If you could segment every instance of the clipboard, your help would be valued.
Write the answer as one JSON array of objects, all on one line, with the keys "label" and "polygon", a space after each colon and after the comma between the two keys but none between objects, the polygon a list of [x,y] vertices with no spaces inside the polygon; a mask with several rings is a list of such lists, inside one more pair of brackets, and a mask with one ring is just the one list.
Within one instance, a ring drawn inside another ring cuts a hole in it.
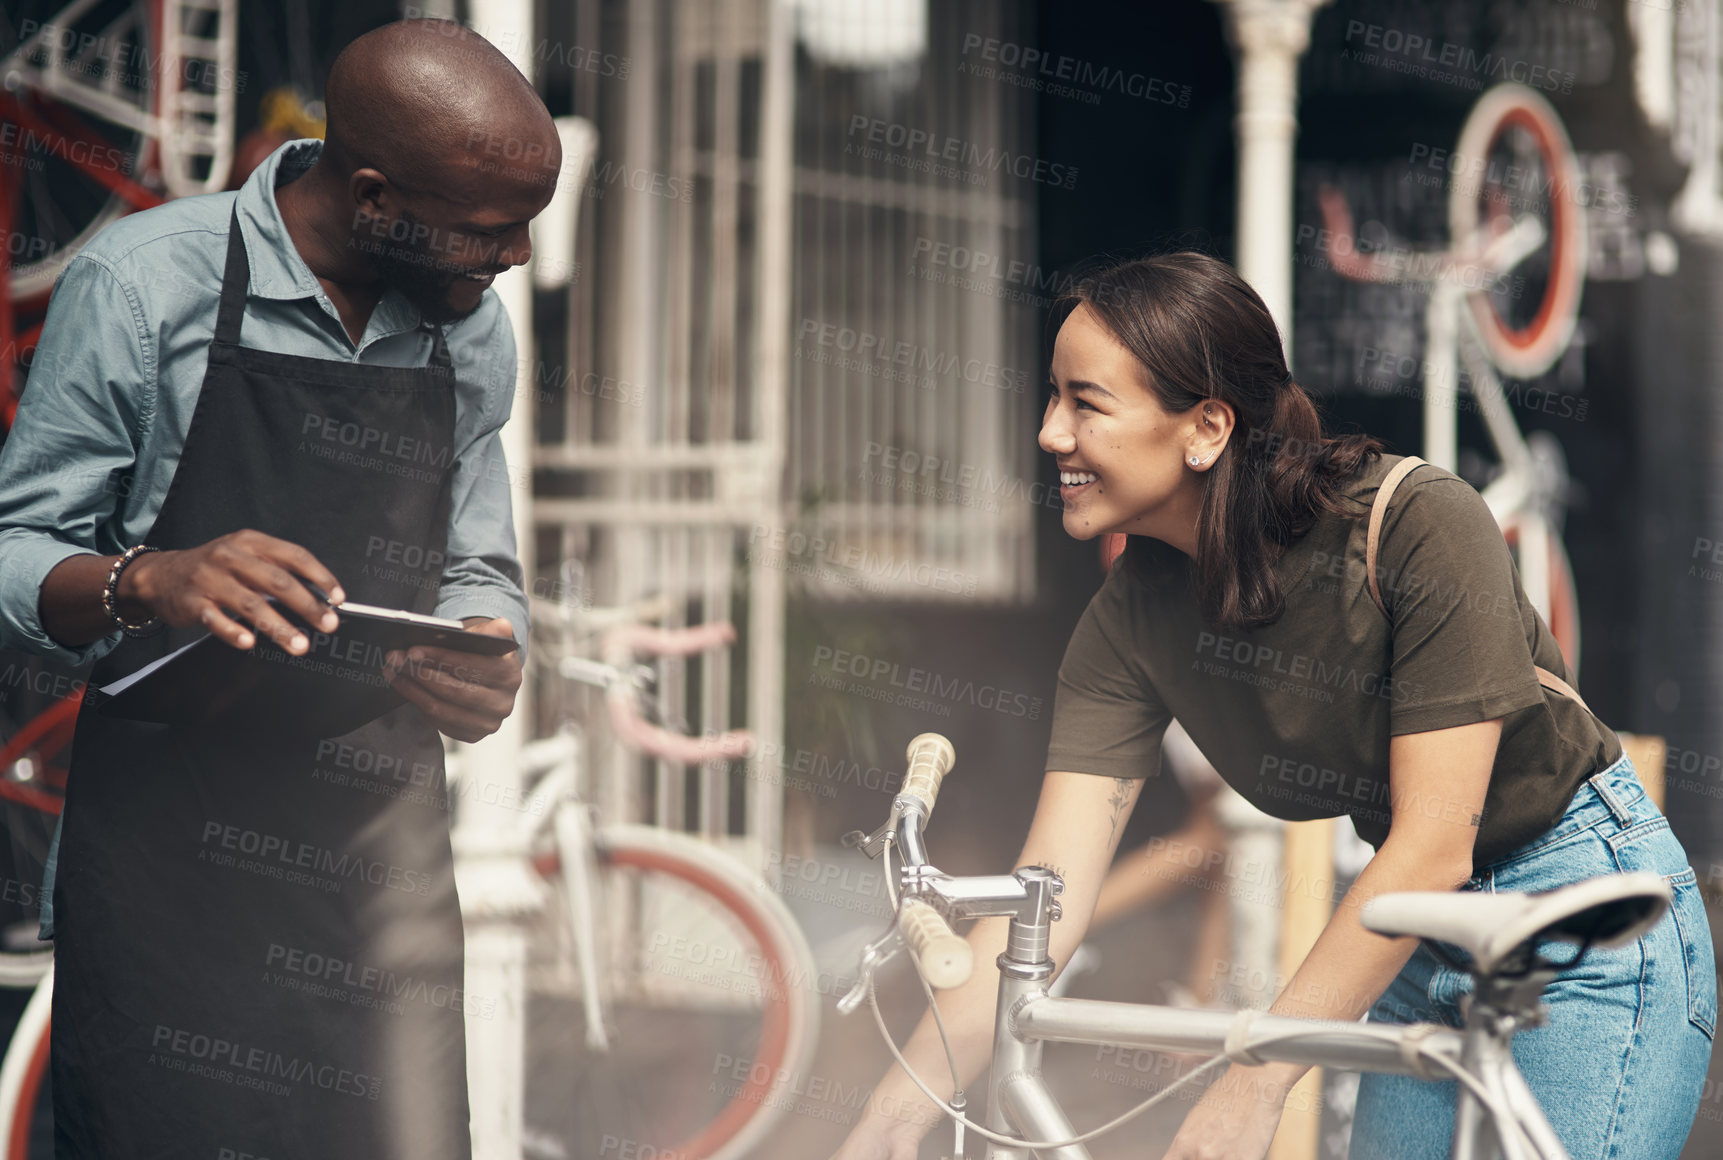
[{"label": "clipboard", "polygon": [[305,629],[311,645],[304,656],[294,656],[261,635],[252,650],[239,650],[210,633],[92,692],[95,710],[122,719],[182,727],[201,726],[287,731],[324,737],[343,735],[406,703],[381,674],[386,654],[419,646],[457,650],[484,656],[501,656],[518,648],[514,639],[468,631],[460,621],[348,602],[334,606],[340,621],[333,634]]}]

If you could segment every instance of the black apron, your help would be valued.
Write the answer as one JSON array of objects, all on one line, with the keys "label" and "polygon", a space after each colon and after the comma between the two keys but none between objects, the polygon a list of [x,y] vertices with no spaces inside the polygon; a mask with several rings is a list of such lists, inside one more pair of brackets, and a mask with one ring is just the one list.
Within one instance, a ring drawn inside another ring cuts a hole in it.
[{"label": "black apron", "polygon": [[[465,1160],[470,1154],[465,1066],[462,926],[454,886],[441,741],[425,715],[405,704],[340,739],[232,727],[188,729],[110,719],[86,705],[78,722],[54,895],[57,973],[53,1002],[52,1081],[59,1160],[252,1156],[278,1160]],[[250,267],[235,215],[209,366],[169,492],[145,543],[182,550],[247,527],[303,545],[328,566],[354,601],[427,612],[434,606],[444,554],[453,470],[453,367],[438,329],[429,367],[392,368],[271,353],[239,344]],[[184,629],[124,641],[92,674],[98,687],[202,634]]]}]

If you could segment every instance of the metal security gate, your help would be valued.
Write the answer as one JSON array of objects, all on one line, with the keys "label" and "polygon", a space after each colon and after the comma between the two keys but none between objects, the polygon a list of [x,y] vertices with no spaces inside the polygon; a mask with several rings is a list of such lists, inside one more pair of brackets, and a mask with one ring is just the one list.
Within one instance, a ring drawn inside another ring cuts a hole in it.
[{"label": "metal security gate", "polygon": [[[1049,178],[1033,148],[1033,89],[976,73],[985,53],[1020,52],[1034,25],[1028,4],[908,0],[879,5],[840,0],[640,0],[550,7],[542,68],[565,72],[576,112],[597,126],[599,151],[582,209],[565,332],[540,339],[534,494],[539,583],[557,585],[576,560],[581,591],[560,594],[602,606],[668,594],[677,624],[732,618],[744,632],[732,664],[665,663],[660,687],[696,733],[751,727],[766,753],[782,753],[786,598],[1011,602],[1032,596],[1034,503],[1057,503],[1057,491],[1032,475],[1039,393],[1033,319],[1060,286],[1034,264],[1036,184]],[[742,769],[648,769],[612,744],[594,754],[607,816],[745,841],[763,859],[781,841],[782,777],[770,760]],[[937,138],[959,161],[951,173],[881,160],[868,138],[915,132]]]},{"label": "metal security gate", "polygon": [[[553,9],[546,68],[565,70],[574,86],[574,110],[598,126],[599,150],[581,210],[577,263],[566,306],[566,347],[553,338],[538,359],[534,521],[540,586],[578,577],[577,591],[553,589],[559,598],[606,606],[667,596],[669,625],[733,619],[743,634],[729,662],[698,658],[660,664],[659,693],[695,734],[747,726],[772,753],[782,734],[783,574],[745,562],[749,530],[776,522],[782,473],[789,257],[790,119],[793,107],[792,12],[773,0],[674,1]],[[593,711],[595,790],[607,817],[744,840],[758,866],[778,841],[782,789],[774,780],[715,765],[695,771],[659,762],[652,768],[602,735],[603,712]]]}]

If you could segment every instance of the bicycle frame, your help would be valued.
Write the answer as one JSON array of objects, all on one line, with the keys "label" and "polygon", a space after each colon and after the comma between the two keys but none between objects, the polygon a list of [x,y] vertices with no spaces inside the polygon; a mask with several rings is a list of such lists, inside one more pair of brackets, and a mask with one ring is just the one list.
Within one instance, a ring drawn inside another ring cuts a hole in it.
[{"label": "bicycle frame", "polygon": [[[1077,1134],[1041,1078],[1042,1045],[1051,1042],[1225,1055],[1244,1063],[1278,1061],[1437,1080],[1447,1076],[1438,1060],[1476,1076],[1495,1105],[1512,1117],[1506,1133],[1464,1084],[1459,1086],[1452,1160],[1482,1160],[1499,1155],[1511,1160],[1569,1160],[1508,1049],[1516,1020],[1502,1017],[1534,1004],[1549,976],[1535,975],[1511,985],[1487,980],[1463,1031],[1430,1024],[1375,1024],[1297,1019],[1249,1011],[1217,1012],[1139,1004],[1052,997],[1047,993],[1055,969],[1047,954],[1059,880],[1049,870],[1028,866],[1005,878],[945,879],[910,865],[905,880],[970,914],[1010,913],[1008,944],[998,960],[1000,975],[987,1119],[989,1129],[1031,1140],[1063,1140]],[[991,1144],[986,1160],[1090,1160],[1090,1151],[1080,1143],[1042,1151]]]},{"label": "bicycle frame", "polygon": [[[1064,884],[1051,869],[1027,866],[1008,876],[948,877],[926,862],[921,834],[926,812],[899,796],[892,823],[860,843],[871,852],[894,840],[903,854],[902,897],[919,899],[952,916],[1009,916],[1007,944],[997,961],[1000,973],[986,1128],[1027,1141],[1071,1140],[1077,1134],[1041,1078],[1042,1047],[1049,1042],[1209,1053],[1249,1065],[1276,1061],[1440,1080],[1462,1071],[1483,1088],[1483,1105],[1466,1082],[1458,1084],[1452,1160],[1571,1160],[1511,1056],[1511,1035],[1536,1020],[1538,998],[1554,973],[1537,971],[1517,979],[1480,979],[1463,1031],[1433,1024],[1372,1024],[1290,1018],[1253,1011],[1211,1012],[1161,1006],[1053,997],[1048,993],[1055,967],[1047,951]],[[989,1143],[986,1160],[1091,1160],[1089,1149],[1078,1143],[1043,1149]],[[864,971],[872,971],[881,959],[877,944],[864,959]]]}]

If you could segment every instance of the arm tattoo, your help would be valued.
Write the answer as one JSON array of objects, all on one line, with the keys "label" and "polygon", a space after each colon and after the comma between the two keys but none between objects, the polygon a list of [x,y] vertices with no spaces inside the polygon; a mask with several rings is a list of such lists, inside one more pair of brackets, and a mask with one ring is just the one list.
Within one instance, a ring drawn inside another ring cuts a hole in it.
[{"label": "arm tattoo", "polygon": [[1109,800],[1110,818],[1109,842],[1117,835],[1120,822],[1126,814],[1133,795],[1131,791],[1135,784],[1135,779],[1127,778],[1114,778],[1115,788]]}]

